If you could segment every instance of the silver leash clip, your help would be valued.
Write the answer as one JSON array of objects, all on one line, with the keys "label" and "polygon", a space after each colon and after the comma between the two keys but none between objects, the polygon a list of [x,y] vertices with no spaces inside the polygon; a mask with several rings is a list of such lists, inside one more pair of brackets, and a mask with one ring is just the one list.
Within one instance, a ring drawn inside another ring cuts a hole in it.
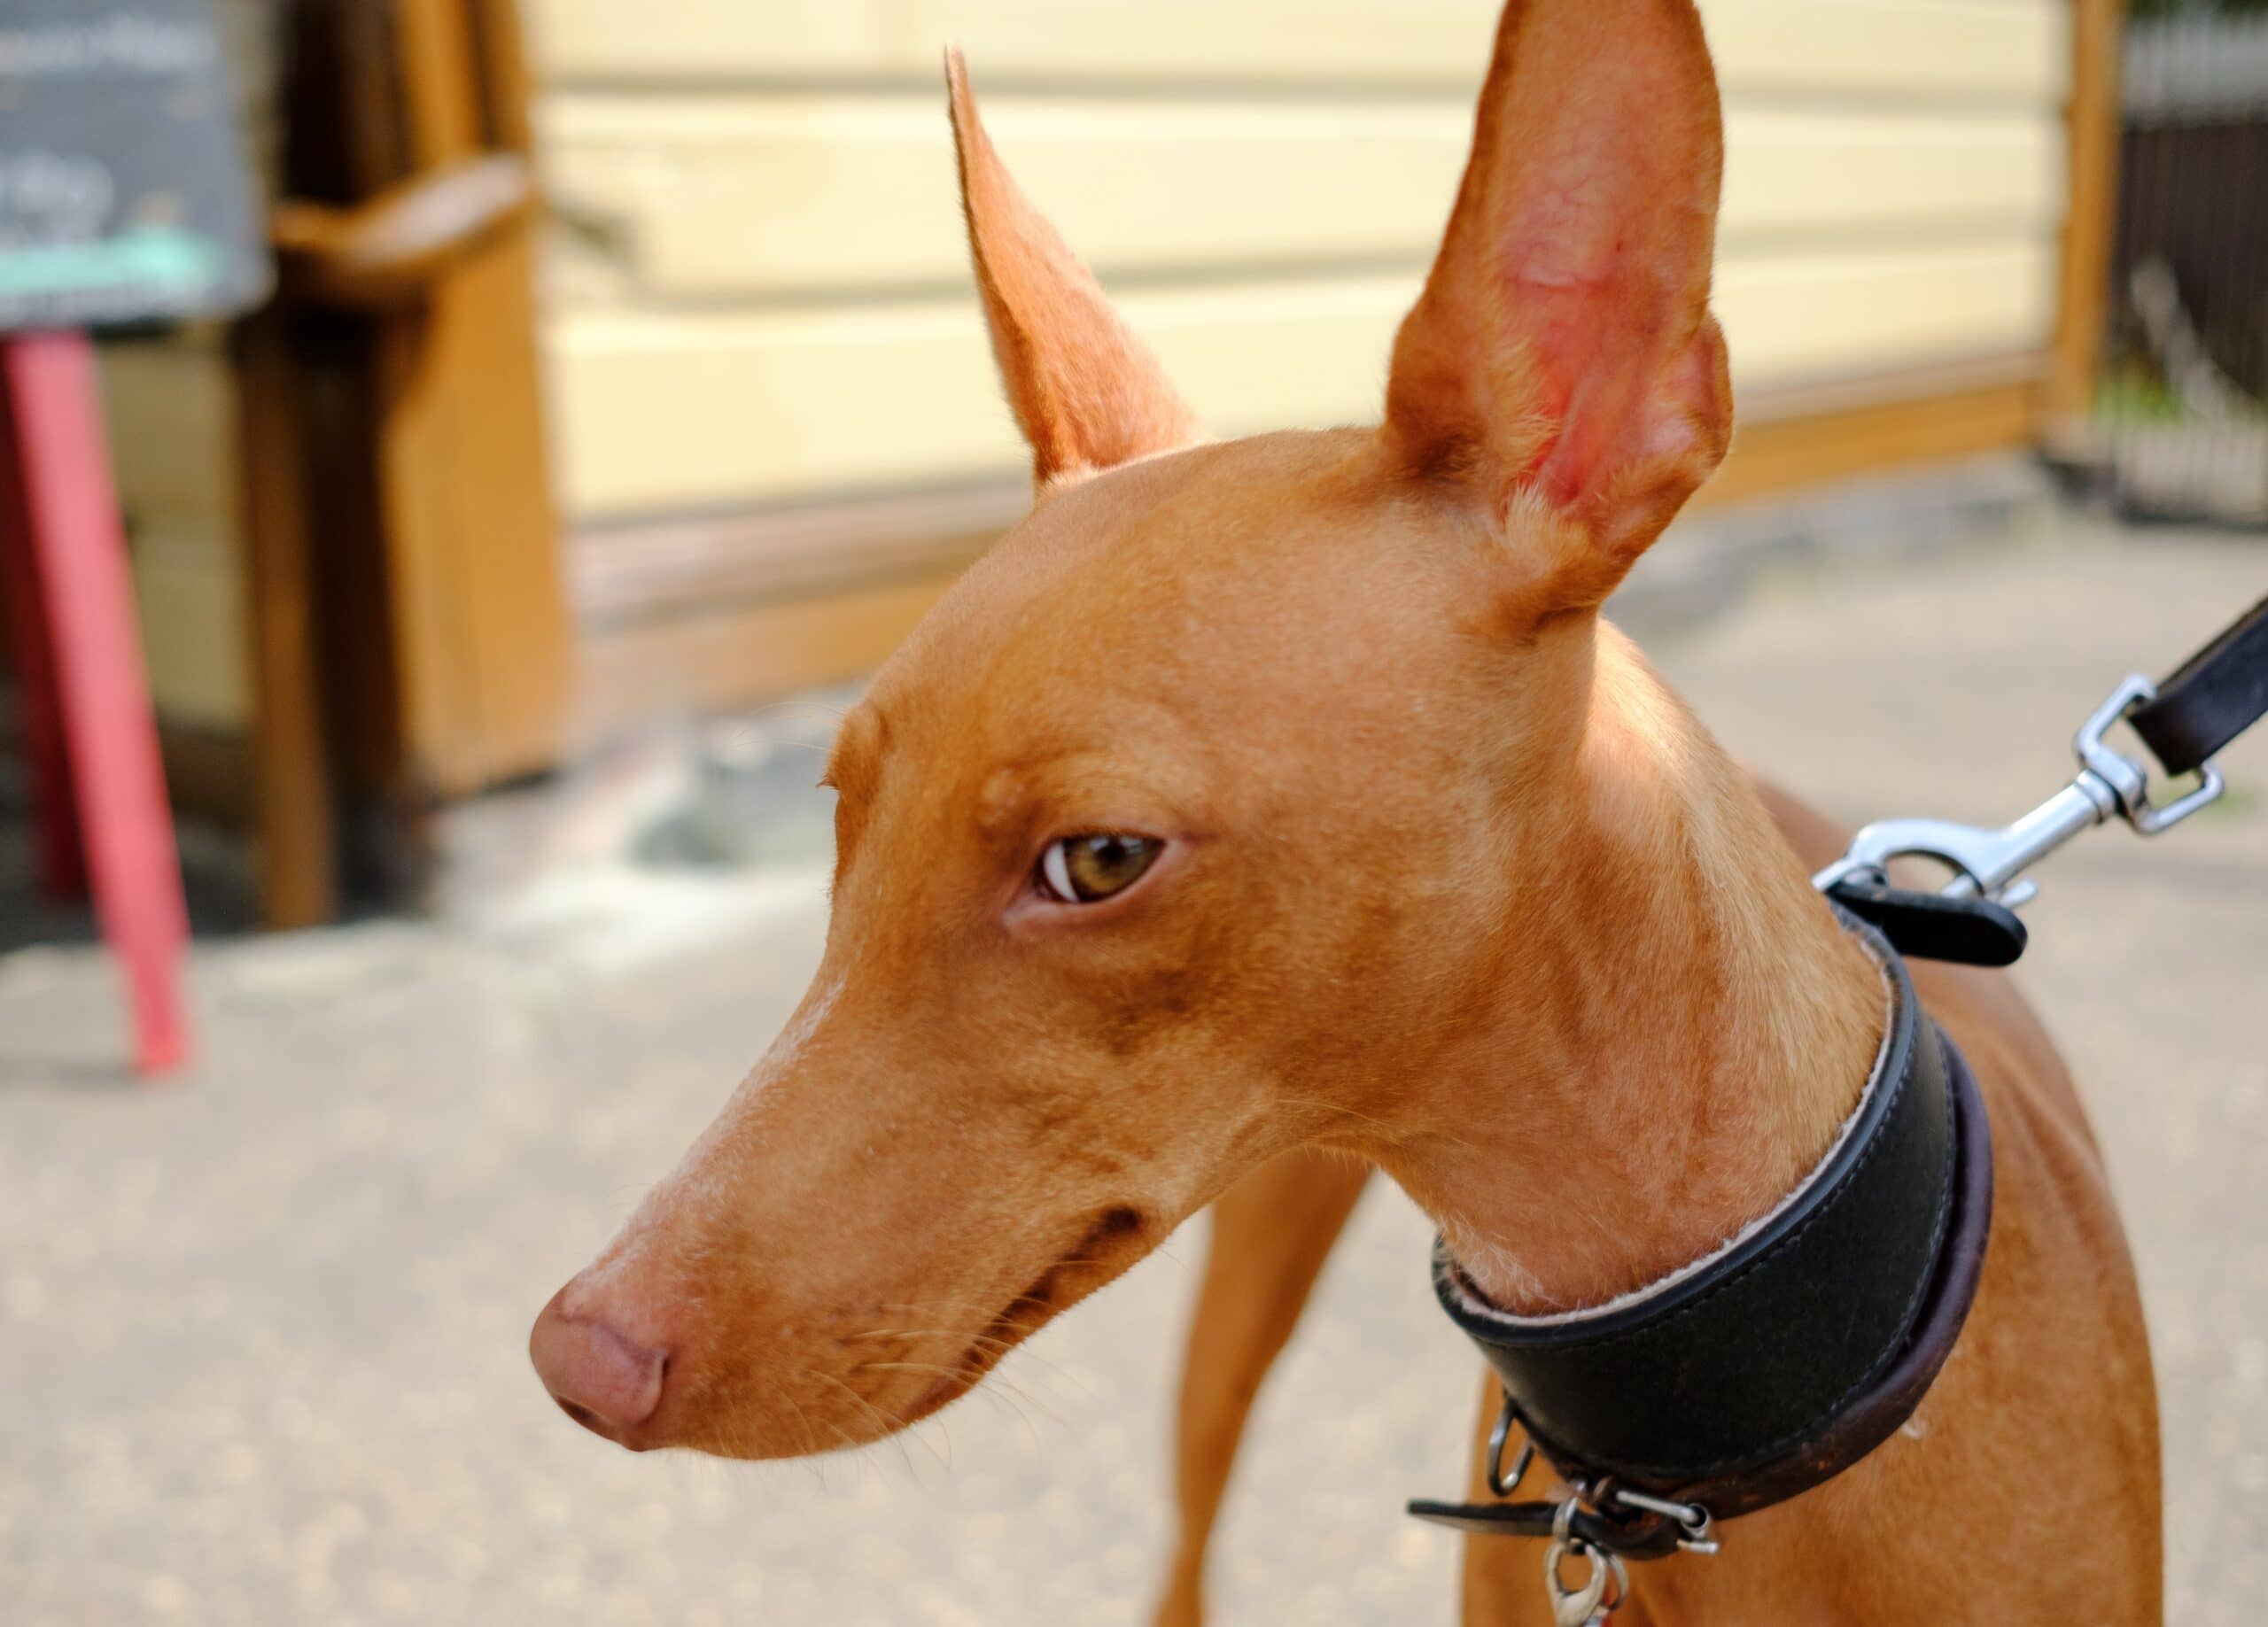
[{"label": "silver leash clip", "polygon": [[2200,765],[2198,785],[2162,809],[2150,801],[2148,771],[2140,763],[2111,747],[2106,738],[2114,726],[2157,693],[2149,678],[2133,674],[2124,680],[2080,727],[2072,741],[2081,769],[2070,784],[2014,823],[2002,827],[1980,827],[1923,817],[1878,821],[1860,830],[1845,856],[1814,876],[1814,885],[1823,890],[1852,875],[1886,877],[1889,862],[1906,856],[1933,859],[1953,869],[1953,879],[1938,890],[1946,898],[1983,897],[2013,910],[2037,895],[2037,887],[2023,872],[2079,834],[2117,816],[2145,837],[2160,834],[2222,796],[2226,784],[2215,762]]},{"label": "silver leash clip", "polygon": [[[1571,1497],[1561,1503],[1554,1517],[1553,1534],[1544,1558],[1544,1579],[1556,1627],[1599,1627],[1628,1594],[1627,1571],[1620,1556],[1600,1549],[1573,1535],[1570,1525],[1579,1503]],[[1570,1588],[1562,1575],[1563,1564],[1570,1556],[1586,1561],[1590,1569],[1581,1585]]]}]

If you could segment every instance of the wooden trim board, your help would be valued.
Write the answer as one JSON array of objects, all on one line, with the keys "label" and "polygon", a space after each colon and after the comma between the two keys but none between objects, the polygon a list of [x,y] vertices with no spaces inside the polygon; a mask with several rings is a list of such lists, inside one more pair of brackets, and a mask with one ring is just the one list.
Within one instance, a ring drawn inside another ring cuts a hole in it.
[{"label": "wooden trim board", "polygon": [[[851,678],[879,664],[960,570],[1024,506],[1024,485],[1000,484],[945,499],[928,557],[885,550],[904,547],[905,527],[927,500],[908,497],[801,516],[713,517],[617,533],[615,540],[668,545],[670,526],[704,525],[708,540],[722,548],[706,574],[680,556],[672,583],[647,580],[648,596],[586,614],[578,739],[586,747],[643,726],[744,707],[801,688]],[[1702,507],[1925,462],[2031,445],[2039,431],[2042,359],[2036,354],[1973,365],[1971,376],[2000,376],[1921,397],[1840,407],[1790,391],[1783,405],[1806,408],[1800,417],[1751,417],[1737,430],[1729,459],[1695,501]],[[797,526],[836,553],[863,532],[878,542],[863,561],[838,559],[842,586],[814,591],[812,576],[788,597],[761,592],[762,562],[791,551]],[[699,538],[681,531],[674,540],[682,551],[698,550]],[[741,584],[747,596],[731,598],[726,584]],[[1927,384],[1930,375],[1914,374],[1907,387]],[[976,515],[1000,516],[970,531]],[[731,550],[736,523],[742,551]]]},{"label": "wooden trim board", "polygon": [[957,490],[885,495],[796,507],[699,514],[585,529],[566,538],[566,573],[579,620],[585,630],[605,629],[728,602],[793,599],[956,567],[972,558],[1030,507],[1029,479],[1019,476]]},{"label": "wooden trim board", "polygon": [[2105,325],[2111,244],[2117,203],[2120,113],[2119,80],[2125,0],[2069,0],[2073,23],[2070,91],[2066,117],[2069,199],[2062,237],[2051,405],[2062,415],[2083,414],[2091,407]]},{"label": "wooden trim board", "polygon": [[2035,444],[2040,422],[2041,388],[2033,379],[1989,384],[1953,394],[1812,414],[1736,429],[1726,462],[1694,500],[1701,507],[1782,492],[1807,488],[1913,464],[1958,458]]},{"label": "wooden trim board", "polygon": [[[1029,482],[1021,475],[960,488],[884,494],[807,505],[700,513],[585,527],[566,538],[566,569],[579,622],[587,632],[693,614],[723,604],[800,599],[959,566],[979,553],[1030,507]],[[2035,386],[2046,375],[2046,358],[2026,352],[1930,368],[1797,384],[1749,392],[1738,402],[1742,443],[1761,434],[1767,448],[1788,441],[1798,420],[1830,421],[1860,415],[1898,402],[1969,401],[1998,386]],[[1831,429],[1803,444],[1840,445]],[[1781,484],[1802,484],[1800,467],[1782,476]]]},{"label": "wooden trim board", "polygon": [[632,731],[739,708],[800,689],[845,681],[870,671],[886,658],[959,572],[957,563],[903,578],[807,598],[729,606],[705,615],[638,624],[595,632],[582,645],[581,704],[577,738],[586,749]]}]

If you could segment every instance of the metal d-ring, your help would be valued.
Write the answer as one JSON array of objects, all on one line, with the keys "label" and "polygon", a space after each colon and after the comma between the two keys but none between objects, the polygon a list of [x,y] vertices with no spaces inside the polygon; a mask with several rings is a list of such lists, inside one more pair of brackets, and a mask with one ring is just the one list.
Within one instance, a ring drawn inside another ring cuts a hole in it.
[{"label": "metal d-ring", "polygon": [[2109,729],[2157,695],[2156,686],[2142,675],[2130,675],[2078,729],[2073,748],[2085,770],[2093,774],[2117,798],[2119,813],[2139,834],[2157,835],[2218,798],[2226,787],[2217,763],[2210,758],[2198,765],[2199,785],[2165,807],[2154,806],[2149,798],[2147,771],[2140,762],[2109,748],[2104,741]]},{"label": "metal d-ring", "polygon": [[1490,1433],[1484,1480],[1490,1493],[1499,1499],[1510,1499],[1533,1464],[1536,1448],[1532,1439],[1524,1438],[1517,1459],[1509,1475],[1503,1471],[1503,1455],[1518,1413],[1510,1394],[1505,1391],[1499,1414]]}]

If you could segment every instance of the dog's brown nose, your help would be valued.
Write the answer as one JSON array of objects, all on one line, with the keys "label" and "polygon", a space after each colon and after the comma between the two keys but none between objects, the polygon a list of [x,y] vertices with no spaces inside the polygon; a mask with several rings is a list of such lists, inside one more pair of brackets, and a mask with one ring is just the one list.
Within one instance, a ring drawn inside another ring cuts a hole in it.
[{"label": "dog's brown nose", "polygon": [[667,1354],[636,1341],[596,1315],[567,1309],[568,1290],[563,1290],[547,1305],[536,1321],[530,1339],[530,1356],[541,1381],[568,1414],[601,1435],[631,1445],[627,1434],[651,1416],[660,1405]]}]

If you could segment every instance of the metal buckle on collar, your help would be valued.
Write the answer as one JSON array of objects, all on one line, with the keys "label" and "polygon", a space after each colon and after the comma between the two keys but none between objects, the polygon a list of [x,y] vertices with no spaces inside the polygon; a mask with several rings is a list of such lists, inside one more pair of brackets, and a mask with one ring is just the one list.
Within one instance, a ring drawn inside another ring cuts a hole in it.
[{"label": "metal buckle on collar", "polygon": [[[1580,1494],[1562,1499],[1555,1512],[1544,1567],[1547,1589],[1557,1627],[1597,1627],[1627,1596],[1630,1588],[1623,1556],[1574,1534],[1572,1522],[1586,1499]],[[1661,1515],[1673,1521],[1684,1534],[1677,1543],[1679,1551],[1708,1555],[1720,1551],[1709,1513],[1697,1504],[1682,1503],[1607,1484],[1599,1491],[1595,1504]],[[1582,1587],[1569,1589],[1562,1577],[1562,1563],[1570,1556],[1588,1559],[1592,1569]]]},{"label": "metal buckle on collar", "polygon": [[1884,880],[1891,860],[1909,856],[1936,859],[1956,872],[1939,895],[1953,899],[1981,898],[2013,910],[2036,895],[2037,888],[2022,873],[2076,836],[2117,816],[2145,837],[2160,833],[2219,798],[2226,785],[2215,762],[2201,764],[2198,785],[2162,809],[2150,801],[2148,772],[2140,763],[2107,744],[2109,730],[2158,692],[2144,676],[2126,678],[2081,725],[2072,741],[2081,769],[2070,784],[2010,825],[1985,828],[1923,817],[1873,823],[1860,830],[1846,855],[1813,879],[1822,892],[1852,877]]},{"label": "metal buckle on collar", "polygon": [[[1546,1531],[1531,1523],[1548,1513],[1550,1520],[1544,1564],[1544,1583],[1557,1627],[1597,1627],[1627,1599],[1629,1590],[1626,1553],[1618,1550],[1610,1533],[1621,1515],[1667,1520],[1678,1531],[1674,1550],[1699,1554],[1715,1554],[1720,1547],[1709,1512],[1699,1504],[1661,1498],[1621,1486],[1611,1477],[1578,1484],[1558,1502],[1509,1503],[1538,1457],[1533,1438],[1524,1440],[1508,1468],[1504,1459],[1518,1410],[1507,1391],[1489,1436],[1482,1476],[1488,1491],[1502,1502],[1495,1507],[1412,1506],[1412,1510],[1432,1519],[1448,1515],[1455,1524],[1477,1515],[1509,1533],[1546,1537]],[[1629,1550],[1636,1558],[1655,1557],[1671,1551],[1656,1534]],[[1589,1569],[1579,1584],[1570,1584],[1564,1571],[1570,1559],[1587,1561]],[[1526,1529],[1492,1519],[1495,1514],[1511,1515]],[[1589,1510],[1586,1528],[1575,1522]]]},{"label": "metal buckle on collar", "polygon": [[[1610,1476],[1593,1484],[1577,1483],[1573,1495],[1561,1501],[1554,1518],[1553,1540],[1569,1543],[1577,1552],[1600,1546],[1569,1532],[1568,1524],[1576,1510],[1587,1505],[1611,1518],[1616,1514],[1656,1515],[1668,1520],[1680,1529],[1675,1550],[1705,1556],[1718,1553],[1722,1547],[1711,1515],[1702,1504],[1660,1498],[1625,1487]],[[1500,1409],[1490,1433],[1483,1471],[1484,1484],[1494,1497],[1508,1500],[1514,1496],[1535,1460],[1538,1453],[1533,1438],[1525,1438],[1509,1471],[1503,1460],[1518,1413],[1511,1394],[1503,1392]]]},{"label": "metal buckle on collar", "polygon": [[1603,1493],[1603,1499],[1623,1508],[1663,1515],[1679,1526],[1682,1533],[1677,1544],[1678,1551],[1712,1556],[1721,1550],[1721,1539],[1715,1535],[1713,1519],[1707,1510],[1699,1504],[1661,1499],[1620,1487],[1608,1487]]}]

